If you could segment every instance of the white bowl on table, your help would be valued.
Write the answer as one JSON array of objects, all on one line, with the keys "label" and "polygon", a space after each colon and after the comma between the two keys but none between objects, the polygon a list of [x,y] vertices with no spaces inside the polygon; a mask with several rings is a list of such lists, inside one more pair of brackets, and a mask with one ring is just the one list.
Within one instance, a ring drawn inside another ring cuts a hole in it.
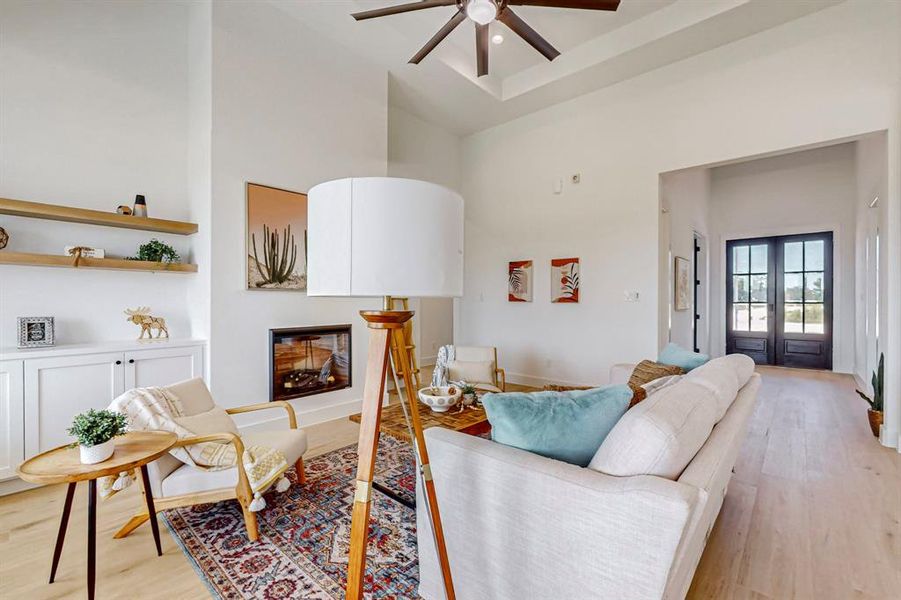
[{"label": "white bowl on table", "polygon": [[459,401],[461,394],[461,389],[457,386],[450,386],[426,387],[419,390],[418,394],[421,401],[428,406],[435,412],[446,412]]}]

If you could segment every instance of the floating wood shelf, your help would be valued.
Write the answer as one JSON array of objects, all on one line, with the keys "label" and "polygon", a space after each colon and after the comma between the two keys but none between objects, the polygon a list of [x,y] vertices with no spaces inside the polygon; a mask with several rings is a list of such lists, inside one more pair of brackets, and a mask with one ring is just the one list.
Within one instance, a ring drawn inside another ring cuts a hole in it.
[{"label": "floating wood shelf", "polygon": [[135,216],[80,208],[10,199],[0,198],[0,214],[69,222],[79,223],[183,235],[190,235],[198,232],[198,225],[194,223]]},{"label": "floating wood shelf", "polygon": [[192,273],[197,272],[197,264],[168,263],[107,258],[80,258],[76,268],[74,257],[70,256],[0,251],[0,264],[35,266],[64,267],[72,268],[143,271],[181,273]]}]

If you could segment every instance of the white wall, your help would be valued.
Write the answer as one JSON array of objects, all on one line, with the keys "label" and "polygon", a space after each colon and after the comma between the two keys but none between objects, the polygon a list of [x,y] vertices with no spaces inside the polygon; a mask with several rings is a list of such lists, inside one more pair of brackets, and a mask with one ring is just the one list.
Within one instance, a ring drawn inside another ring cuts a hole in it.
[{"label": "white wall", "polygon": [[[464,139],[464,196],[466,200],[466,290],[455,325],[455,342],[497,344],[509,373],[531,381],[604,382],[611,363],[655,355],[658,344],[658,178],[660,173],[851,137],[866,132],[897,128],[900,4],[850,1],[686,60],[482,132]],[[577,305],[552,305],[548,299],[548,261],[557,255],[582,257],[582,302]],[[537,284],[534,303],[507,304],[505,298],[507,260],[535,259]],[[583,182],[558,196],[551,193],[553,179],[581,171]],[[901,144],[890,145],[890,169],[901,169]],[[623,290],[640,291],[639,303],[624,302]]]},{"label": "white wall", "polygon": [[[191,220],[199,224],[199,232],[192,237],[193,258],[201,267],[197,275],[192,276],[188,289],[187,308],[194,337],[208,340],[210,333],[210,301],[212,274],[211,265],[213,261],[211,245],[212,235],[212,57],[212,2],[208,0],[195,0],[189,4],[188,19],[188,45],[187,49],[188,75],[187,105],[188,115],[187,142],[188,149],[187,160],[189,212]],[[207,381],[210,373],[210,360],[205,360]],[[213,349],[207,346],[207,356]]]},{"label": "white wall", "polygon": [[[461,187],[461,141],[459,137],[402,109],[389,106],[388,119],[388,175],[430,181],[458,191]],[[414,321],[417,350],[421,365],[433,364],[440,346],[453,343],[453,300],[440,298],[411,299],[411,308],[416,311]]]},{"label": "white wall", "polygon": [[[33,2],[5,1],[0,8],[0,196],[112,211],[120,204],[132,204],[135,194],[145,194],[151,216],[183,220],[191,217],[187,199],[187,7],[186,3]],[[124,308],[147,305],[166,319],[173,337],[191,336],[185,295],[194,275],[2,266],[0,270],[0,347],[16,345],[16,316],[55,316],[58,344],[133,338],[139,333],[123,316]],[[104,248],[109,255],[132,256],[140,245],[154,236],[171,244],[187,259],[191,238],[118,229],[2,216],[0,222],[11,238],[6,251],[62,254],[65,245],[86,245]]]},{"label": "white wall", "polygon": [[725,354],[725,244],[729,239],[833,231],[833,370],[853,374],[855,362],[855,309],[856,167],[854,142],[838,145],[745,162],[711,169],[710,225],[712,233],[711,272],[712,314],[721,316],[711,320],[711,335],[715,354]]},{"label": "white wall", "polygon": [[699,334],[698,338],[699,348],[702,352],[709,352],[708,338],[710,315],[707,309],[709,294],[706,255],[699,256],[699,273],[702,284],[699,290],[698,306],[678,311],[674,309],[674,257],[686,258],[693,266],[694,248],[694,234],[698,233],[709,240],[709,227],[710,171],[704,168],[694,168],[660,175],[660,196],[661,206],[660,231],[661,266],[660,303],[668,323],[668,327],[660,327],[659,346],[671,341],[685,348],[693,348],[694,321],[693,316],[696,312],[703,316],[698,324]]},{"label": "white wall", "polygon": [[[212,87],[212,225],[211,373],[213,394],[224,407],[268,400],[268,332],[269,328],[350,323],[353,327],[353,388],[292,401],[305,423],[343,416],[359,410],[369,332],[357,311],[380,307],[379,299],[312,298],[298,292],[246,291],[245,182],[249,181],[304,192],[319,182],[341,177],[385,175],[387,162],[387,77],[384,71],[308,29],[271,4],[215,3],[213,9]],[[259,416],[268,419],[279,415]]]}]

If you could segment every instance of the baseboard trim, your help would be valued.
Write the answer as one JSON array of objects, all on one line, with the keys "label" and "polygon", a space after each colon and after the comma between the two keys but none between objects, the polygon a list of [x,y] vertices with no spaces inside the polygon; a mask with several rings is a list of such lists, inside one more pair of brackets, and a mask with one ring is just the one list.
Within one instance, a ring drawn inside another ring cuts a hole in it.
[{"label": "baseboard trim", "polygon": [[42,486],[39,484],[35,484],[26,482],[17,477],[15,478],[0,482],[0,497],[36,488]]},{"label": "baseboard trim", "polygon": [[896,448],[901,454],[901,432],[887,427],[883,424],[880,432],[879,441],[881,445],[891,448]]},{"label": "baseboard trim", "polygon": [[604,385],[597,382],[590,383],[567,381],[554,378],[548,378],[537,376],[507,372],[506,377],[506,382],[522,385],[539,388],[549,385],[572,386],[581,386]]}]

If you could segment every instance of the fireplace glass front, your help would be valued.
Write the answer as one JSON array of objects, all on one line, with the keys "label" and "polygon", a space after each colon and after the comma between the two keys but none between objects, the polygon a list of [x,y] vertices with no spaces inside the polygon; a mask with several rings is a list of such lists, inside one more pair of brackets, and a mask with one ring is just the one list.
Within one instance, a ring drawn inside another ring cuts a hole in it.
[{"label": "fireplace glass front", "polygon": [[351,325],[346,325],[270,329],[270,400],[285,400],[351,387]]}]

